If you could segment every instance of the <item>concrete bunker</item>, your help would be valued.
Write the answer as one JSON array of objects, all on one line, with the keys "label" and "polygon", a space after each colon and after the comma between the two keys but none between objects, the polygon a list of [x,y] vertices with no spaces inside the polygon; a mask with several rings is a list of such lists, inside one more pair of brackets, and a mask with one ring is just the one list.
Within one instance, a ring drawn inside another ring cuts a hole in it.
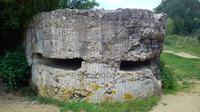
[{"label": "concrete bunker", "polygon": [[63,10],[57,10],[49,12],[41,13],[35,16],[33,22],[31,23],[27,32],[26,41],[26,51],[28,62],[32,69],[32,83],[36,86],[39,95],[51,97],[64,100],[81,100],[96,103],[103,102],[108,100],[115,101],[124,101],[136,98],[143,98],[159,94],[161,90],[161,82],[159,78],[159,57],[162,50],[165,32],[165,14],[157,14],[149,10],[133,9],[101,10],[77,10],[65,9]]}]

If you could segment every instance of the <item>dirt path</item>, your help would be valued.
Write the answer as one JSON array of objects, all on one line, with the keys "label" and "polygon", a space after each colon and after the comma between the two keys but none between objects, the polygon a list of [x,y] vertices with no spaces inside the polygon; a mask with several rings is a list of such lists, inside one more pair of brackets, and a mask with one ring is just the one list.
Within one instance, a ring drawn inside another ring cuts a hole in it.
[{"label": "dirt path", "polygon": [[182,57],[187,58],[200,59],[200,57],[189,54],[185,52],[176,52],[178,53],[171,51],[165,50],[162,52],[169,53]]},{"label": "dirt path", "polygon": [[[158,105],[157,105],[149,112],[200,112],[200,81],[192,81],[196,83],[193,86],[191,91],[187,93],[185,92],[180,92],[174,95],[164,95],[162,96],[160,101],[159,101]],[[172,51],[165,51],[163,52],[169,53],[186,58],[200,59],[200,57],[194,56],[190,54],[184,52],[180,52],[176,53]]]},{"label": "dirt path", "polygon": [[28,98],[24,97],[20,97],[19,95],[15,95],[6,93],[1,89],[3,88],[0,80],[0,112],[59,112],[59,108],[53,105],[42,105],[40,104],[35,101],[30,101]]},{"label": "dirt path", "polygon": [[191,91],[187,93],[183,92],[180,92],[175,95],[164,95],[162,96],[160,101],[159,101],[158,105],[157,105],[149,112],[200,112],[200,81],[195,81],[196,83]]}]

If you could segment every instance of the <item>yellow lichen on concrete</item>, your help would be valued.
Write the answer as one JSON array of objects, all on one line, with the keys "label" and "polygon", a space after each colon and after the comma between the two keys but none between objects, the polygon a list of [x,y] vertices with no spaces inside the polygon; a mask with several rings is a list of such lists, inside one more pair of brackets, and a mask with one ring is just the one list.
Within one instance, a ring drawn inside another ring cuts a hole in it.
[{"label": "yellow lichen on concrete", "polygon": [[38,89],[39,95],[43,96],[47,96],[47,90],[48,90],[46,86],[45,85],[41,85],[41,87],[40,85]]},{"label": "yellow lichen on concrete", "polygon": [[101,86],[99,84],[93,83],[91,85],[90,83],[90,87],[93,89],[91,90],[99,90]]},{"label": "yellow lichen on concrete", "polygon": [[115,89],[112,90],[112,95],[116,95],[117,94],[117,90]]},{"label": "yellow lichen on concrete", "polygon": [[133,95],[130,93],[124,93],[123,96],[124,99],[127,100],[131,100],[135,98],[134,95]]},{"label": "yellow lichen on concrete", "polygon": [[71,92],[70,90],[66,89],[63,91],[63,93],[62,97],[64,101],[70,100],[69,99]]}]

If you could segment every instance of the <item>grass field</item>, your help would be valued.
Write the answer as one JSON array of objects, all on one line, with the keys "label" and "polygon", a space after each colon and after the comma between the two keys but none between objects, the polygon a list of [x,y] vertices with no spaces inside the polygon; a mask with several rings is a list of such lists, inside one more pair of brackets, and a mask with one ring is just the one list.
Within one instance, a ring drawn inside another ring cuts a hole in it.
[{"label": "grass field", "polygon": [[[200,80],[200,60],[198,59],[191,59],[185,58],[171,54],[167,53],[162,53],[161,58],[161,59],[166,65],[170,70],[173,75],[173,77],[179,84],[178,86],[179,90],[188,89],[192,84],[191,80],[195,79],[196,80]],[[165,41],[164,50],[167,50],[177,52],[183,52],[187,53],[200,57],[200,44],[199,40],[193,37],[182,36],[174,35],[168,35],[170,36],[166,36]],[[174,91],[173,88],[172,91]],[[180,83],[181,81],[181,85]]]},{"label": "grass field", "polygon": [[182,36],[174,35],[168,35],[170,36],[166,36],[165,41],[164,49],[167,50],[169,50],[177,52],[186,52],[196,56],[199,56],[200,58],[200,43],[198,39],[193,37]]},{"label": "grass field", "polygon": [[173,55],[174,54],[163,53],[161,56],[161,60],[165,62],[166,66],[170,67],[171,68],[172,68],[175,78],[180,81],[186,79],[190,79],[194,78],[200,80],[200,60],[198,59],[188,59]]},{"label": "grass field", "polygon": [[[161,60],[165,62],[166,65],[174,70],[174,72],[173,70],[176,79],[178,80],[189,79],[194,78],[200,80],[200,60],[198,59],[190,59],[184,58],[170,54],[166,53],[162,53],[161,58]],[[200,43],[196,38],[181,36],[173,35],[169,35],[171,36],[166,36],[164,49],[167,50],[169,50],[177,52],[184,52],[200,57]]]},{"label": "grass field", "polygon": [[[164,93],[175,93],[179,91],[189,91],[193,84],[192,80],[200,80],[200,59],[192,59],[184,58],[167,53],[163,53],[161,56],[161,60],[164,62],[165,62],[166,67],[169,68],[170,72],[168,75],[171,77],[173,77],[173,79],[171,78],[169,78],[168,82],[172,82],[175,83],[175,87],[173,88],[166,88],[164,89]],[[173,76],[170,76],[171,75]]]}]

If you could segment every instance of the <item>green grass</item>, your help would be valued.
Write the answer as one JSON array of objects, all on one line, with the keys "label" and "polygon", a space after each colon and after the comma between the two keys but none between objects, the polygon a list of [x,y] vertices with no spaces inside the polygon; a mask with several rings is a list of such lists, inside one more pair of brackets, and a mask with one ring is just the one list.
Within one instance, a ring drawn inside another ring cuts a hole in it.
[{"label": "green grass", "polygon": [[114,103],[108,102],[97,104],[90,103],[84,102],[67,102],[55,100],[50,98],[38,97],[37,99],[40,103],[45,104],[52,104],[56,105],[61,108],[60,112],[81,112],[79,111],[88,112],[147,112],[155,105],[156,105],[159,100],[159,97],[152,97],[145,99],[138,99],[131,101],[124,102],[122,103],[118,102]]},{"label": "green grass", "polygon": [[38,101],[43,104],[52,104],[56,105],[61,108],[60,112],[80,112],[81,110],[85,112],[147,112],[155,105],[156,105],[159,100],[159,97],[151,97],[147,99],[137,99],[132,101],[128,101],[123,103],[118,102],[118,103],[105,102],[105,103],[96,104],[84,102],[66,102],[55,100],[50,98],[38,97]]},{"label": "green grass", "polygon": [[164,93],[166,94],[170,93],[171,94],[176,93],[178,90],[178,85],[177,80],[174,75],[174,69],[170,68],[162,59],[160,62],[160,70],[161,74],[160,76],[162,83],[162,88]]},{"label": "green grass", "polygon": [[174,87],[176,88],[164,88],[164,93],[175,93],[179,91],[183,91],[186,92],[190,91],[193,86],[194,82],[192,82],[190,81],[194,79],[196,80],[200,80],[200,59],[192,59],[184,58],[171,54],[167,53],[163,53],[161,56],[161,60],[164,61],[167,67],[171,69],[170,70],[173,75],[173,80],[170,79],[168,82],[174,82],[172,83],[178,82],[178,84]]},{"label": "green grass", "polygon": [[184,80],[185,79],[190,79],[194,78],[200,80],[200,60],[198,59],[191,59],[183,58],[178,56],[172,55],[174,54],[163,53],[161,56],[161,60],[165,62],[166,66],[171,67],[169,68],[173,69],[175,78],[180,81]]},{"label": "green grass", "polygon": [[[176,79],[179,83],[178,88],[179,92],[180,90],[187,91],[191,88],[193,84],[191,81],[191,79],[193,79],[200,80],[200,60],[198,59],[189,59],[176,56],[172,54],[164,53],[161,56],[161,60],[163,61],[173,74],[175,81]],[[164,49],[166,50],[170,50],[176,52],[185,52],[200,57],[200,42],[197,38],[184,36],[172,35],[168,35],[165,39],[165,44]],[[171,91],[175,91],[172,89],[166,89],[164,90]]]},{"label": "green grass", "polygon": [[20,88],[19,92],[22,96],[27,98],[31,101],[36,101],[42,104],[49,104],[58,106],[60,110],[60,112],[147,112],[152,109],[152,107],[156,105],[158,102],[160,98],[159,96],[154,96],[144,99],[137,99],[124,102],[105,102],[97,104],[84,102],[79,101],[75,101],[67,102],[50,98],[46,97],[37,96],[36,92],[34,92],[30,87]]},{"label": "green grass", "polygon": [[169,50],[177,52],[186,52],[196,56],[199,56],[200,58],[200,43],[198,39],[193,37],[182,36],[174,35],[168,35],[167,37],[166,35],[164,49],[167,50]]}]

